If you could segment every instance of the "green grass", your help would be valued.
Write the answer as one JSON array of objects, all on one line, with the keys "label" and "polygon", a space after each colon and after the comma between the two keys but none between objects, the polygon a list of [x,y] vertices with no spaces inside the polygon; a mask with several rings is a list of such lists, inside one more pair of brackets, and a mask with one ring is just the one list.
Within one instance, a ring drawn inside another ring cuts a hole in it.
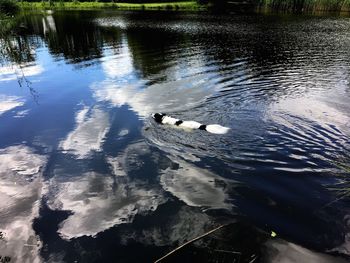
[{"label": "green grass", "polygon": [[190,10],[196,11],[201,10],[205,10],[208,8],[204,5],[200,5],[195,2],[191,1],[187,2],[176,2],[154,3],[146,3],[142,4],[134,3],[115,3],[107,2],[109,3],[93,2],[81,2],[76,1],[72,2],[55,2],[51,5],[47,2],[20,2],[20,7],[24,10],[43,10],[47,9],[64,10],[81,10],[104,9],[110,9],[133,10]]}]

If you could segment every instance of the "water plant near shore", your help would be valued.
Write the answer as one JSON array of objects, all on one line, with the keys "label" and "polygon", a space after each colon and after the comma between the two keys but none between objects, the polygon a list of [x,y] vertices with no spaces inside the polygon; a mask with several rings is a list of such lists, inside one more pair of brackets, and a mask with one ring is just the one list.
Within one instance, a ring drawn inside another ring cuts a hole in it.
[{"label": "water plant near shore", "polygon": [[[336,191],[338,196],[337,200],[338,200],[350,197],[350,182],[347,177],[345,180],[344,180],[339,184],[338,184],[336,189],[334,190]],[[350,174],[350,165],[345,163],[337,163],[338,168],[344,173],[349,174]]]}]

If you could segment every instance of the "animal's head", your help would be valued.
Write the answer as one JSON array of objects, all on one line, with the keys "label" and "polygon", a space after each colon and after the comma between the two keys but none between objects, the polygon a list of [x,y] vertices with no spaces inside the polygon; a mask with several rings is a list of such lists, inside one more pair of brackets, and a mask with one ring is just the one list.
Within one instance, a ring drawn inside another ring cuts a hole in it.
[{"label": "animal's head", "polygon": [[156,122],[161,123],[162,123],[163,116],[164,117],[167,115],[163,113],[155,113],[151,115],[153,116],[152,117]]}]

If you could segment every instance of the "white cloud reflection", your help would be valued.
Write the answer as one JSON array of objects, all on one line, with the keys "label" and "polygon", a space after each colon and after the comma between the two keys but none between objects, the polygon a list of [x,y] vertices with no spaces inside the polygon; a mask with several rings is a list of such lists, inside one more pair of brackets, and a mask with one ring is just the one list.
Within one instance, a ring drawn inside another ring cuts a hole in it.
[{"label": "white cloud reflection", "polygon": [[0,94],[0,115],[1,115],[6,112],[17,107],[24,105],[24,102],[21,97],[13,96],[8,96]]},{"label": "white cloud reflection", "polygon": [[28,109],[26,110],[18,111],[14,117],[17,118],[22,118],[28,115],[28,114],[30,110]]},{"label": "white cloud reflection", "polygon": [[271,105],[272,112],[270,117],[275,121],[282,123],[286,123],[283,117],[281,117],[279,113],[287,113],[295,115],[304,118],[319,122],[319,123],[324,124],[330,123],[335,124],[342,126],[350,125],[350,119],[348,115],[340,111],[334,107],[329,106],[327,103],[317,100],[306,98],[298,98],[296,99],[289,99],[281,100],[277,103]]},{"label": "white cloud reflection", "polygon": [[266,262],[277,263],[297,263],[301,262],[316,263],[344,263],[349,261],[342,258],[329,255],[322,253],[315,252],[292,243],[279,239],[273,239],[266,242],[265,247],[265,251],[263,251]]},{"label": "white cloud reflection", "polygon": [[58,231],[63,238],[68,239],[83,236],[94,236],[103,231],[119,224],[128,223],[132,222],[136,214],[145,214],[154,211],[161,203],[165,202],[161,188],[153,186],[146,182],[139,179],[132,179],[128,176],[130,171],[140,168],[143,164],[140,160],[140,156],[149,152],[147,145],[143,143],[136,143],[128,146],[126,150],[117,157],[119,161],[117,166],[115,163],[115,158],[111,157],[106,160],[111,163],[113,175],[102,174],[95,172],[88,172],[68,178],[56,174],[49,182],[49,199],[48,204],[51,209],[68,210],[73,213],[66,220],[62,222]]},{"label": "white cloud reflection", "polygon": [[[191,206],[210,208],[230,208],[223,181],[212,173],[181,161],[173,161],[180,166],[178,170],[165,169],[161,174],[161,187],[158,182],[154,185],[141,178],[133,178],[135,170],[142,169],[144,164],[142,159],[143,155],[154,157],[152,152],[146,144],[141,142],[131,144],[119,155],[105,157],[111,168],[112,176],[93,171],[86,172],[67,179],[57,175],[50,180],[49,206],[53,209],[67,210],[73,212],[60,226],[58,231],[63,238],[69,239],[86,235],[93,236],[118,224],[133,222],[135,215],[149,213],[155,210],[160,204],[165,202],[164,189]],[[163,84],[154,84],[144,87],[138,83],[133,83],[135,76],[130,52],[125,39],[118,49],[105,49],[105,56],[101,61],[106,78],[104,81],[94,83],[91,88],[98,103],[108,102],[114,106],[119,107],[127,105],[141,117],[148,117],[151,112],[169,110],[175,111],[193,107],[212,94],[212,90],[203,88],[203,79],[197,76],[174,80]],[[96,106],[92,108],[85,107],[76,114],[76,128],[60,143],[60,147],[65,151],[71,152],[81,159],[87,157],[91,151],[101,151],[103,141],[110,127],[109,115]],[[173,231],[172,236],[180,235],[182,231]],[[119,136],[127,135],[127,131],[123,131]]]},{"label": "white cloud reflection", "polygon": [[164,170],[160,178],[160,182],[164,189],[172,194],[190,206],[214,208],[224,208],[228,209],[233,206],[226,202],[228,201],[228,196],[223,185],[223,180],[208,170],[199,168],[184,161],[176,161],[180,166],[176,169],[168,168]]},{"label": "white cloud reflection", "polygon": [[0,230],[4,234],[4,239],[0,241],[0,251],[2,256],[7,256],[11,257],[11,262],[18,262],[33,263],[42,262],[39,252],[42,244],[32,228],[32,221],[38,216],[41,197],[43,193],[43,183],[41,171],[46,162],[46,157],[34,153],[31,149],[25,146],[13,146],[0,150]]},{"label": "white cloud reflection", "polygon": [[128,46],[126,42],[126,40],[123,40],[118,50],[118,54],[114,54],[113,49],[107,49],[104,51],[104,55],[102,59],[101,60],[102,68],[107,78],[113,79],[117,78],[121,78],[133,72],[133,68],[131,55]]},{"label": "white cloud reflection", "polygon": [[199,86],[194,86],[187,88],[183,88],[185,80],[180,80],[178,81],[170,82],[162,84],[154,84],[146,88],[142,89],[136,85],[124,85],[112,82],[113,81],[106,81],[99,83],[95,83],[92,87],[95,97],[99,101],[106,101],[117,107],[127,105],[141,117],[148,117],[153,112],[157,112],[170,111],[174,112],[190,108],[198,104],[212,94],[212,90],[204,89]]},{"label": "white cloud reflection", "polygon": [[68,210],[74,213],[62,222],[58,231],[62,237],[68,239],[85,235],[89,236],[93,236],[109,228],[119,224],[131,222],[136,214],[142,214],[150,211],[154,211],[162,201],[162,197],[158,194],[156,190],[146,188],[134,181],[130,181],[126,178],[119,177],[120,181],[112,177],[94,172],[90,172],[74,178],[67,182],[60,182],[58,178],[51,179],[50,185],[55,185],[56,192],[51,197],[49,204],[52,209]]},{"label": "white cloud reflection", "polygon": [[[132,80],[135,78],[132,58],[126,38],[123,38],[122,42],[119,48],[115,49],[106,49],[105,56],[101,61],[106,78],[103,82],[97,82],[90,85],[98,102],[108,102],[117,107],[127,105],[141,117],[148,117],[152,112],[173,111],[177,111],[191,108],[204,100],[213,93],[213,89],[205,87],[207,79],[193,73],[198,73],[198,69],[204,65],[205,58],[199,55],[192,60],[192,64],[188,66],[185,62],[177,61],[185,65],[179,66],[173,66],[166,69],[157,75],[162,76],[173,76],[171,81],[160,84],[153,84],[145,87],[142,80],[137,82]],[[213,76],[206,76],[208,78]]]},{"label": "white cloud reflection", "polygon": [[19,66],[17,65],[4,66],[0,67],[0,82],[3,81],[9,81],[16,80],[21,77],[24,76],[26,77],[33,76],[41,74],[44,70],[44,69],[41,65],[31,64],[33,63],[29,63],[27,64],[23,64]]},{"label": "white cloud reflection", "polygon": [[103,141],[110,127],[109,115],[107,113],[96,107],[89,109],[88,107],[84,107],[83,109],[76,113],[76,128],[71,132],[67,136],[64,140],[60,142],[60,148],[65,151],[75,154],[79,158],[85,158],[93,151],[101,151]]},{"label": "white cloud reflection", "polygon": [[129,144],[126,149],[122,152],[116,157],[107,157],[107,162],[111,165],[114,176],[125,176],[129,173],[140,168],[144,164],[140,157],[150,155],[151,151],[147,144],[143,142],[134,142],[136,143]]},{"label": "white cloud reflection", "polygon": [[134,230],[121,236],[121,242],[126,245],[131,239],[134,243],[136,241],[143,244],[147,245],[156,246],[167,246],[177,244],[182,244],[189,240],[199,236],[204,233],[208,229],[213,228],[213,222],[211,218],[206,214],[195,210],[185,206],[182,206],[180,210],[173,214],[168,216],[168,220],[166,223],[166,227],[162,227],[155,223],[152,227],[143,229],[139,232]]}]

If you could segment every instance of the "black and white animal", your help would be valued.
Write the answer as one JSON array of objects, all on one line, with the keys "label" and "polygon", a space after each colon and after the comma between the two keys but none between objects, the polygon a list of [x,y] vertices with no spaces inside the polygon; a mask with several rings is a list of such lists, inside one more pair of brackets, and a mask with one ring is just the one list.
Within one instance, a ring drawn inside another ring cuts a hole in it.
[{"label": "black and white animal", "polygon": [[205,125],[195,121],[185,121],[170,117],[163,113],[155,113],[151,115],[153,116],[152,117],[157,123],[173,125],[183,128],[192,129],[196,129],[208,131],[208,132],[216,134],[223,134],[227,133],[230,128],[229,128],[216,124]]}]

